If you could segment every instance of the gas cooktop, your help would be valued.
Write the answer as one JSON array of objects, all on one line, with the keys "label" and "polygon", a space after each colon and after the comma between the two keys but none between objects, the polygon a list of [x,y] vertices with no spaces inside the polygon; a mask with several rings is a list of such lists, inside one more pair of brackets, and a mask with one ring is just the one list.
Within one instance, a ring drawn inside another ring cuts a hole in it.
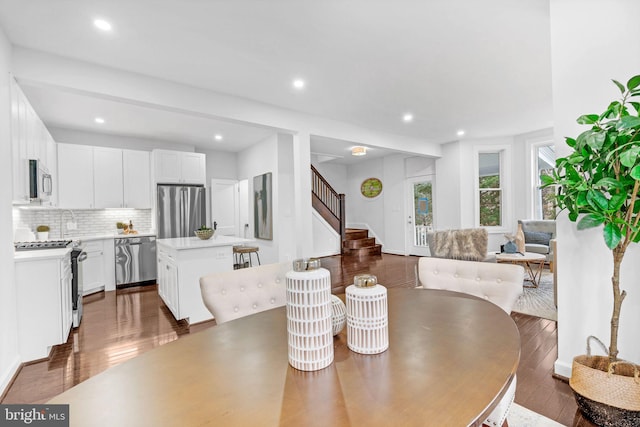
[{"label": "gas cooktop", "polygon": [[49,249],[55,249],[64,248],[68,246],[72,243],[72,240],[49,240],[47,241],[40,241],[18,242],[14,242],[14,246],[16,251],[30,250]]}]

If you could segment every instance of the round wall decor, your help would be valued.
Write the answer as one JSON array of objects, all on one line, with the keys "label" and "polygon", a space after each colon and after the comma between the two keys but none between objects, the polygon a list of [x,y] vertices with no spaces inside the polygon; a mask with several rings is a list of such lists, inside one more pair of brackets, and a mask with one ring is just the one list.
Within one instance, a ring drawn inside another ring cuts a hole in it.
[{"label": "round wall decor", "polygon": [[382,182],[377,178],[368,178],[363,181],[361,185],[360,191],[363,196],[369,198],[374,198],[380,195],[382,191],[383,187]]}]

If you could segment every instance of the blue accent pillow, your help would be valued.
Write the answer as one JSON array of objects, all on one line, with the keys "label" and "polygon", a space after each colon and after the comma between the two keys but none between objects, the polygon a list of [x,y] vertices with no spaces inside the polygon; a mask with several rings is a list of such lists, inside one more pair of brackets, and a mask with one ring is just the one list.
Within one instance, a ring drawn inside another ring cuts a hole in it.
[{"label": "blue accent pillow", "polygon": [[535,232],[531,231],[531,232],[524,231],[525,243],[535,244],[539,244],[548,246],[550,240],[552,236],[552,233],[544,232]]}]

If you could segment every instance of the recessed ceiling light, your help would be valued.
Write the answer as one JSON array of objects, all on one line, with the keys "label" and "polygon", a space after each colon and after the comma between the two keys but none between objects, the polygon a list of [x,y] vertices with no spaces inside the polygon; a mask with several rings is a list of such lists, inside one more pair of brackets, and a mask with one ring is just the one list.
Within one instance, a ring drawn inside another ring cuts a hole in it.
[{"label": "recessed ceiling light", "polygon": [[111,31],[112,27],[111,23],[105,20],[101,19],[95,19],[93,22],[94,26],[99,29],[103,31]]},{"label": "recessed ceiling light", "polygon": [[105,123],[105,120],[104,119],[100,117],[96,117],[94,120],[96,123],[101,124]]},{"label": "recessed ceiling light", "polygon": [[405,113],[402,118],[404,122],[412,122],[414,118],[413,114],[409,113]]},{"label": "recessed ceiling light", "polygon": [[305,86],[305,81],[301,79],[295,79],[292,84],[293,84],[293,87],[297,89],[303,89]]},{"label": "recessed ceiling light", "polygon": [[463,130],[458,130],[457,133],[458,136],[462,136],[465,135],[465,131]]},{"label": "recessed ceiling light", "polygon": [[214,139],[217,141],[219,141],[223,140],[223,136],[219,134],[215,134],[217,135],[214,135]]},{"label": "recessed ceiling light", "polygon": [[353,156],[362,156],[366,155],[366,147],[360,146],[356,146],[351,149],[351,151]]}]

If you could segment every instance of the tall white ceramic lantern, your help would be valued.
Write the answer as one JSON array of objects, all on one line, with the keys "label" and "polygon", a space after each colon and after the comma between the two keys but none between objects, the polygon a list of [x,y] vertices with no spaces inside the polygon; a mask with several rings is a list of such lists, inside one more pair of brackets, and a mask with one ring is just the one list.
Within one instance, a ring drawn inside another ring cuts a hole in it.
[{"label": "tall white ceramic lantern", "polygon": [[355,276],[353,284],[346,288],[347,328],[347,344],[349,349],[355,352],[363,354],[375,354],[383,352],[388,349],[389,344],[388,333],[388,315],[387,290],[384,286],[377,284],[377,276],[365,274]]},{"label": "tall white ceramic lantern", "polygon": [[305,371],[313,371],[323,369],[332,363],[334,356],[333,346],[331,284],[329,271],[320,267],[320,261],[315,258],[294,260],[293,265],[293,271],[289,271],[286,276],[288,355],[290,365],[297,369]]}]

